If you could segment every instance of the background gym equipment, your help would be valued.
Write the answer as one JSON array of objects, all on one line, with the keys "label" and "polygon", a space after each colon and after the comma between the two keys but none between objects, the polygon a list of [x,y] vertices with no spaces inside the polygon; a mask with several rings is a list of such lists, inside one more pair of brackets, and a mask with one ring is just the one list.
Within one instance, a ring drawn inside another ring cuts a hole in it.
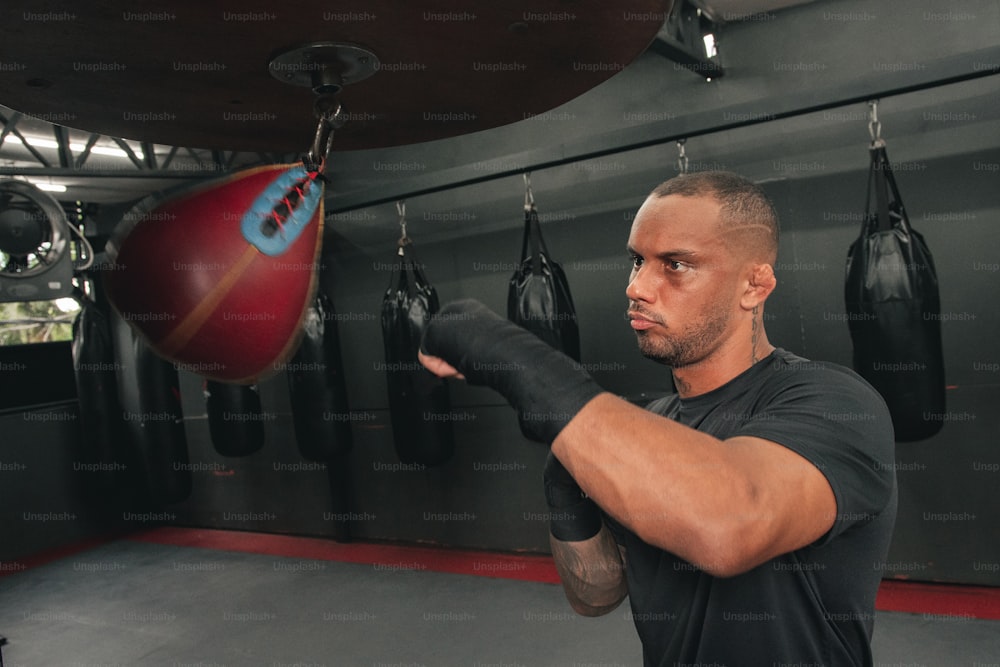
[{"label": "background gym equipment", "polygon": [[424,369],[417,357],[423,332],[431,318],[439,309],[438,293],[429,282],[417,257],[412,242],[406,233],[405,202],[396,204],[400,216],[401,236],[397,245],[396,261],[389,287],[383,299],[381,321],[383,334],[389,403],[395,449],[402,462],[432,465],[444,463],[453,456],[454,442],[447,382]]},{"label": "background gym equipment", "polygon": [[322,185],[320,172],[300,164],[257,167],[211,183],[184,188],[163,198],[151,196],[127,214],[106,246],[112,268],[104,275],[110,301],[126,321],[139,331],[158,354],[212,380],[250,384],[275,373],[294,351],[301,333],[300,324],[313,298],[316,285],[315,267],[321,244],[323,222]]},{"label": "background gym equipment", "polygon": [[300,345],[286,368],[295,437],[299,452],[307,460],[317,462],[330,462],[350,452],[353,442],[349,407],[340,349],[339,331],[332,301],[325,293],[319,291],[303,322],[303,335]]},{"label": "background gym equipment", "polygon": [[120,317],[114,317],[112,324],[113,345],[116,351],[116,363],[118,398],[122,411],[126,443],[133,453],[132,459],[138,463],[141,486],[153,506],[160,507],[183,500],[190,494],[192,482],[188,461],[187,438],[184,430],[178,373],[175,366],[156,355],[147,343]]},{"label": "background gym equipment", "polygon": [[73,294],[72,274],[74,269],[69,235],[71,227],[61,206],[53,197],[30,183],[19,180],[0,181],[0,301],[28,301],[67,297]]},{"label": "background gym equipment", "polygon": [[331,524],[334,538],[340,541],[349,541],[351,536],[352,496],[351,452],[353,444],[352,424],[340,344],[339,328],[333,301],[323,291],[319,291],[303,322],[303,335],[300,345],[286,368],[295,439],[299,453],[306,460],[325,464],[329,483]]},{"label": "background gym equipment", "polygon": [[248,456],[262,449],[265,443],[264,417],[257,388],[253,385],[237,385],[209,380],[205,380],[204,389],[210,436],[215,451],[224,456],[231,457]]},{"label": "background gym equipment", "polygon": [[[928,438],[941,430],[945,408],[945,384],[941,332],[941,311],[937,275],[932,256],[922,235],[912,228],[894,177],[877,117],[877,102],[872,102],[872,110],[869,182],[865,214],[859,237],[849,248],[847,259],[845,293],[848,326],[854,348],[853,361],[855,370],[878,390],[889,406],[897,441],[906,442]],[[873,190],[875,208],[871,209]]]},{"label": "background gym equipment", "polygon": [[128,452],[123,450],[125,431],[122,408],[118,396],[117,370],[121,364],[115,352],[110,319],[114,315],[106,301],[102,299],[97,291],[88,296],[81,291],[76,295],[81,307],[73,326],[72,350],[74,375],[80,409],[80,433],[79,459],[85,472],[83,486],[87,498],[99,506],[110,504],[116,498],[120,498],[124,473],[128,470],[130,458]]},{"label": "background gym equipment", "polygon": [[580,362],[580,344],[578,323],[567,279],[561,266],[551,258],[542,235],[530,182],[530,176],[527,172],[524,176],[525,186],[524,220],[525,224],[519,267],[510,278],[508,292],[508,319],[522,326],[574,359]]}]

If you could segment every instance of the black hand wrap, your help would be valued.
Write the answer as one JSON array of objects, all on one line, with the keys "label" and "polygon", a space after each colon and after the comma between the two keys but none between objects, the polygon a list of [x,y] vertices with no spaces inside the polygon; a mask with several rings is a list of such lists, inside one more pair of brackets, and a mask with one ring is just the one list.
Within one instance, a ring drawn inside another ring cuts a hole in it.
[{"label": "black hand wrap", "polygon": [[466,299],[447,303],[432,320],[424,333],[421,348],[425,354],[441,358],[462,373],[470,384],[488,386],[498,391],[517,411],[522,432],[529,439],[550,444],[564,427],[586,403],[603,391],[593,379],[572,359],[541,340],[536,335],[501,317],[476,300]]},{"label": "black hand wrap", "polygon": [[544,469],[544,483],[546,500],[551,511],[550,530],[552,536],[561,541],[570,542],[582,541],[594,537],[600,530],[603,522],[600,510],[594,502],[586,497],[574,479],[550,450]]}]

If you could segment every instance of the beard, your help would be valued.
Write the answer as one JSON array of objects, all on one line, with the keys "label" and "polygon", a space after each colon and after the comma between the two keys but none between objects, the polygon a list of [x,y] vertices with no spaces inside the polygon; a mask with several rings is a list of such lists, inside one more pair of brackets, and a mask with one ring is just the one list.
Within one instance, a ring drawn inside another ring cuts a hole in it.
[{"label": "beard", "polygon": [[694,364],[704,359],[712,350],[724,331],[730,318],[728,314],[722,307],[716,306],[702,313],[699,319],[678,327],[670,327],[659,317],[652,313],[645,312],[638,308],[633,308],[630,312],[636,312],[666,328],[666,334],[656,329],[636,331],[638,347],[641,354],[647,358],[672,368],[680,368]]}]

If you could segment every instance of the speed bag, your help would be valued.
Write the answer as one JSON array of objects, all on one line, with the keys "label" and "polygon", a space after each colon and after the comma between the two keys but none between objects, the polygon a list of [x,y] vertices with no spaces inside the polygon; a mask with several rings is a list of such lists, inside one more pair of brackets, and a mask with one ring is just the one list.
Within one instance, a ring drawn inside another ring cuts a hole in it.
[{"label": "speed bag", "polygon": [[561,266],[551,259],[542,236],[536,210],[532,207],[525,209],[525,222],[520,263],[510,279],[508,293],[508,319],[532,332],[555,348],[563,352],[575,360],[580,361],[580,344],[578,322],[568,283]]},{"label": "speed bag", "polygon": [[314,296],[323,220],[323,177],[300,164],[260,166],[205,183],[180,188],[147,198],[126,214],[106,244],[110,264],[105,279],[109,300],[125,321],[135,328],[160,356],[202,376],[222,382],[252,384],[272,374],[296,349],[302,319]]},{"label": "speed bag", "polygon": [[381,319],[386,361],[386,374],[395,449],[401,462],[434,465],[449,461],[454,451],[453,431],[450,417],[450,400],[446,383],[423,367],[417,356],[423,332],[439,307],[436,291],[426,278],[418,262],[411,241],[405,240],[400,243],[390,285],[383,299]]},{"label": "speed bag", "polygon": [[265,443],[264,416],[257,387],[206,380],[204,386],[210,438],[214,449],[221,455],[229,457],[237,457],[248,456],[262,449]]},{"label": "speed bag", "polygon": [[332,302],[326,294],[320,292],[309,309],[303,323],[303,335],[300,345],[287,368],[287,372],[295,437],[299,452],[307,460],[317,462],[329,462],[351,450],[353,441],[340,346],[339,332]]},{"label": "speed bag", "polygon": [[[848,324],[853,346],[853,364],[856,371],[878,390],[885,400],[891,415],[897,441],[906,442],[928,438],[941,430],[945,408],[945,384],[940,319],[940,305],[937,275],[931,254],[922,236],[910,224],[883,145],[872,146],[866,212],[859,237],[849,247],[846,266],[845,298]],[[870,209],[874,190],[876,209]]]},{"label": "speed bag", "polygon": [[112,331],[118,362],[116,368],[117,373],[118,397],[122,410],[125,443],[130,447],[141,474],[141,481],[152,503],[158,506],[178,502],[187,498],[191,491],[192,483],[177,370],[173,365],[159,357],[121,318],[115,317]]},{"label": "speed bag", "polygon": [[118,450],[122,441],[122,412],[118,399],[116,372],[117,365],[107,306],[80,294],[81,307],[72,328],[72,358],[80,412],[80,470],[85,471],[85,481],[82,486],[87,497],[99,503],[112,502],[122,488],[121,473],[128,469],[127,456]]}]

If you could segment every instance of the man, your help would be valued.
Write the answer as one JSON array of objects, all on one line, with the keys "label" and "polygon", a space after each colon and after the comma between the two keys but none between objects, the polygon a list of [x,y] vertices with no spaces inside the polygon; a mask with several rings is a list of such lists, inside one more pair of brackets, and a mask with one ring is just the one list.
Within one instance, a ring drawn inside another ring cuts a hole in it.
[{"label": "man", "polygon": [[852,371],[831,364],[807,361],[772,345],[764,332],[763,305],[775,287],[778,223],[771,203],[754,184],[732,173],[708,172],[683,175],[657,187],[637,212],[627,244],[634,264],[627,289],[629,319],[642,354],[671,368],[677,393],[641,409],[602,390],[570,359],[473,301],[450,304],[425,332],[422,361],[434,372],[494,387],[517,408],[525,436],[552,444],[546,471],[546,496],[553,511],[552,548],[569,602],[578,613],[596,615],[614,610],[627,593],[647,665],[870,665],[875,596],[889,545],[896,510],[893,435],[889,414],[879,394]]}]

